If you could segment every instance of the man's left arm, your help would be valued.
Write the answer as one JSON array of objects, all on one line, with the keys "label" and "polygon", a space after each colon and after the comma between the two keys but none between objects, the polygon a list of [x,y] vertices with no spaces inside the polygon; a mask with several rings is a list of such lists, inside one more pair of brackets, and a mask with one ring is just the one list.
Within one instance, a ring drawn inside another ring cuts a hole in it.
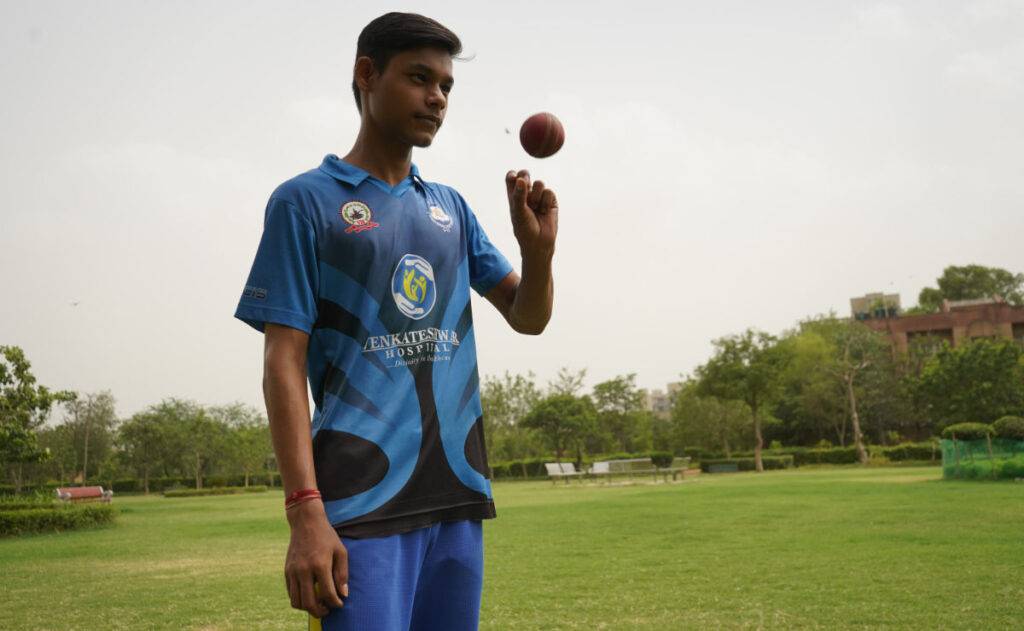
[{"label": "man's left arm", "polygon": [[543,331],[551,317],[553,301],[552,263],[558,226],[558,203],[554,191],[545,187],[542,181],[531,182],[529,172],[523,170],[507,172],[505,179],[514,233],[519,244],[522,258],[522,277],[512,271],[484,296],[502,313],[513,329],[520,333],[536,335]]}]

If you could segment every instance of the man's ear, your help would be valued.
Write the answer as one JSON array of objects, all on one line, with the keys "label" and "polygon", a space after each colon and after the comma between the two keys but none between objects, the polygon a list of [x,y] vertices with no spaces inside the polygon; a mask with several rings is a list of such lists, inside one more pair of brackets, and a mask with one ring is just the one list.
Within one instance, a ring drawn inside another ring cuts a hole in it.
[{"label": "man's ear", "polygon": [[356,59],[353,73],[355,82],[361,92],[370,92],[377,75],[373,62],[369,57],[361,56]]}]

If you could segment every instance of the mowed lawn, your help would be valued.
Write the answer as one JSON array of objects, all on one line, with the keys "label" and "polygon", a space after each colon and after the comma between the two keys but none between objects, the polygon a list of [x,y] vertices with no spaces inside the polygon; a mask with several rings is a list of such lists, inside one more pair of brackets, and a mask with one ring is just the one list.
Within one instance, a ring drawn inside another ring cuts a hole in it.
[{"label": "mowed lawn", "polygon": [[[1024,622],[1024,483],[942,482],[939,468],[839,469],[703,476],[677,484],[619,486],[536,483],[495,483],[499,517],[486,526],[486,578],[481,627],[487,629],[873,628],[1019,628]],[[0,626],[4,629],[304,629],[304,615],[289,609],[281,576],[287,537],[279,492],[258,495],[179,499],[128,497],[114,499],[122,512],[116,526],[90,531],[0,540]]]}]

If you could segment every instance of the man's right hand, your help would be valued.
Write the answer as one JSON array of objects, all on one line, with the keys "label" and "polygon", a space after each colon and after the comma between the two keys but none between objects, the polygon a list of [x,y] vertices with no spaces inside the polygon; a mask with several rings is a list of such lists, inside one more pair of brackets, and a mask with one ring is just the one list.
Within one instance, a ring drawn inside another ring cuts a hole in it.
[{"label": "man's right hand", "polygon": [[318,618],[326,616],[331,608],[343,607],[342,598],[348,596],[348,574],[347,551],[336,532],[329,523],[320,500],[311,500],[300,503],[287,511],[288,520],[291,527],[291,536],[285,564],[285,579],[292,607],[304,610]]}]

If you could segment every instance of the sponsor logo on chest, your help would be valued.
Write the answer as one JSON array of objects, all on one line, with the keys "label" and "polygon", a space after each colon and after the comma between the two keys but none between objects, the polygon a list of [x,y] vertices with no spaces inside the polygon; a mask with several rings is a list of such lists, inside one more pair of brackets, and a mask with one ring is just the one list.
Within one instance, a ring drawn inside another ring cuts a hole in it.
[{"label": "sponsor logo on chest", "polygon": [[358,233],[379,227],[379,224],[372,220],[372,212],[368,205],[359,201],[350,201],[341,206],[339,214],[343,220],[349,224],[345,231],[347,234]]}]

